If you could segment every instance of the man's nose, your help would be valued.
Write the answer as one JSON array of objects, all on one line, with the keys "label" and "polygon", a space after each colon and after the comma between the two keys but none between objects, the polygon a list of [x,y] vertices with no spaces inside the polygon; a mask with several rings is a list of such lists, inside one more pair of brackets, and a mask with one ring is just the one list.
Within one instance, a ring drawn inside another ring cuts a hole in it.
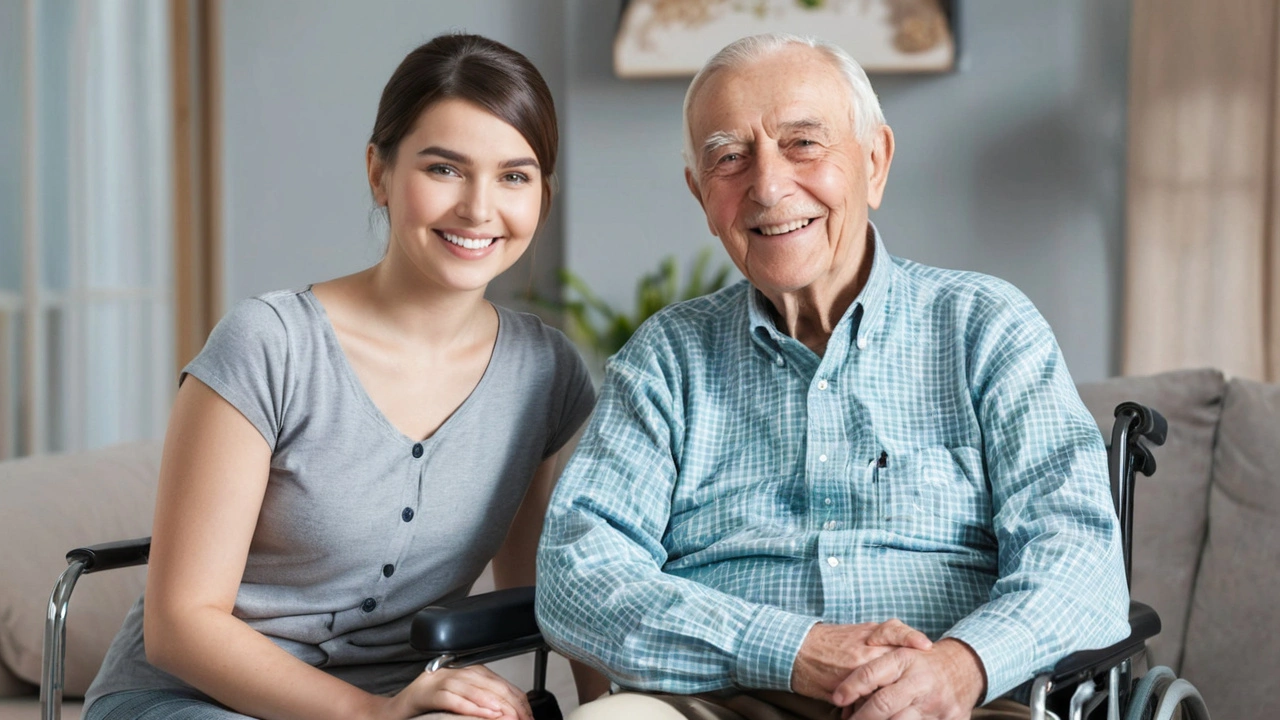
[{"label": "man's nose", "polygon": [[791,194],[794,188],[793,167],[776,148],[768,148],[757,152],[752,170],[753,174],[750,192],[750,199],[765,207],[772,207]]}]

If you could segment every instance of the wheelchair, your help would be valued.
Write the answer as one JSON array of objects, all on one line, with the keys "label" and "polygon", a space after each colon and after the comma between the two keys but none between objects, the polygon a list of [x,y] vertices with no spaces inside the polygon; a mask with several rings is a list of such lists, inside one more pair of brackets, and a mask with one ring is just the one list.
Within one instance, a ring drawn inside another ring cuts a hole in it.
[{"label": "wheelchair", "polygon": [[[1110,647],[1073,653],[1011,694],[1030,698],[1031,720],[1050,718],[1077,720],[1170,720],[1179,709],[1183,720],[1210,720],[1203,698],[1191,684],[1163,666],[1150,669],[1144,677],[1135,678],[1134,665],[1144,653],[1146,641],[1160,632],[1160,618],[1149,605],[1130,603],[1130,637]],[[536,624],[532,586],[495,591],[426,607],[417,613],[412,623],[410,645],[432,657],[425,669],[456,668],[491,662],[531,652],[535,654],[533,688],[527,693],[536,720],[563,720],[556,699],[545,687],[549,648]],[[60,720],[64,681],[65,625],[70,597],[77,581],[84,574],[144,564],[148,561],[150,537],[74,549],[67,554],[68,567],[59,578],[50,597],[45,625],[40,696],[42,720]],[[1121,530],[1126,578],[1131,584],[1133,502],[1136,472],[1150,476],[1157,467],[1149,445],[1162,446],[1167,434],[1167,422],[1157,411],[1128,401],[1117,406],[1108,454],[1111,491]]]}]

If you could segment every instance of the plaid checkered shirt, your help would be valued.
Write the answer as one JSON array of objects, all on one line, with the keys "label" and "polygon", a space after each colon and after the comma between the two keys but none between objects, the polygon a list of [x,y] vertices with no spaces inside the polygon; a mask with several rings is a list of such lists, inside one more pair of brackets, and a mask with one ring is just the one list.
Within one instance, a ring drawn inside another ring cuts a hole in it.
[{"label": "plaid checkered shirt", "polygon": [[956,637],[980,657],[988,679],[987,700],[1006,693],[1072,651],[1108,645],[1128,636],[1128,596],[1101,435],[1077,394],[1051,330],[1028,299],[1008,283],[980,274],[932,268],[888,255],[877,232],[869,282],[834,329],[822,357],[776,328],[764,297],[744,281],[709,296],[671,306],[649,320],[610,362],[594,417],[553,494],[538,555],[537,617],[552,646],[601,670],[622,687],[689,694],[735,687],[789,690],[793,661],[812,624],[901,620],[932,637]]}]

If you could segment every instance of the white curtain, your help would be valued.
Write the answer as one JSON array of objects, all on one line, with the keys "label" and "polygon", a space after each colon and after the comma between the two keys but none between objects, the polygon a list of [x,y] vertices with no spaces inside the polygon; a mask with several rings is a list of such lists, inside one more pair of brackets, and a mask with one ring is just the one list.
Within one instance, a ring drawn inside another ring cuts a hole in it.
[{"label": "white curtain", "polygon": [[171,279],[172,181],[171,78],[169,72],[168,3],[157,0],[0,0],[0,108],[0,173],[4,173],[0,193],[0,457],[73,450],[162,435],[174,386]]},{"label": "white curtain", "polygon": [[1122,368],[1127,375],[1191,367],[1214,366],[1233,376],[1280,381],[1280,265],[1280,53],[1280,0],[1134,0],[1130,80],[1125,339]]}]

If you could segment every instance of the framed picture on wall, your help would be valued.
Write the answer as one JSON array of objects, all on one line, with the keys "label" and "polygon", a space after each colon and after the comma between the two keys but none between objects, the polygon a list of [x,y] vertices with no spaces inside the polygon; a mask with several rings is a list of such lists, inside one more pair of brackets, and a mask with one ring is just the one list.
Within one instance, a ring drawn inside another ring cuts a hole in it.
[{"label": "framed picture on wall", "polygon": [[740,37],[767,32],[779,32],[815,36],[844,48],[869,72],[946,72],[954,69],[959,55],[956,33],[959,0],[624,0],[614,47],[614,71],[621,78],[650,78],[692,76],[713,53]]}]

